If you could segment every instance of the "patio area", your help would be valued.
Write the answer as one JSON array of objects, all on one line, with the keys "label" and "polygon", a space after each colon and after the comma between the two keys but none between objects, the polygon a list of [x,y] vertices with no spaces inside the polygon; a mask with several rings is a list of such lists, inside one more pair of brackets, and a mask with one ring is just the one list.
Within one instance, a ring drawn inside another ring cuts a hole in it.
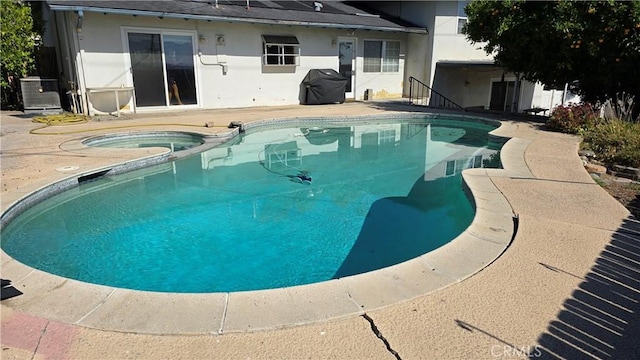
[{"label": "patio area", "polygon": [[[504,170],[472,173],[499,193],[517,217],[515,237],[500,256],[480,271],[422,294],[400,297],[414,279],[408,279],[403,288],[385,287],[384,282],[370,288],[373,299],[389,299],[343,316],[314,316],[318,303],[298,304],[291,312],[304,314],[313,321],[283,326],[274,318],[252,331],[206,332],[181,331],[181,321],[195,321],[210,314],[212,308],[196,299],[168,300],[172,314],[156,331],[137,330],[157,321],[155,309],[140,299],[128,298],[111,311],[122,316],[102,319],[112,325],[106,329],[77,322],[60,321],[69,305],[82,307],[87,299],[72,292],[61,292],[67,280],[43,285],[2,251],[2,277],[23,294],[2,301],[2,359],[137,359],[150,358],[195,359],[205,358],[352,359],[588,358],[633,358],[640,350],[636,340],[640,331],[640,222],[588,176],[577,153],[580,138],[542,130],[539,123],[490,115],[504,124],[495,134],[512,138],[501,151]],[[20,113],[2,112],[1,142],[2,188],[1,206],[3,212],[25,195],[74,174],[95,171],[140,158],[157,156],[163,151],[157,148],[119,149],[69,147],[81,138],[124,130],[160,130],[196,131],[213,136],[228,133],[230,121],[246,123],[262,120],[426,112],[430,109],[391,102],[356,102],[337,105],[229,109],[106,117],[81,124],[41,128]],[[287,300],[253,298],[244,304],[246,319],[269,318],[274,305]],[[473,191],[479,204],[486,193]],[[138,305],[148,306],[147,313],[140,313]],[[31,291],[36,286],[47,291]]]}]

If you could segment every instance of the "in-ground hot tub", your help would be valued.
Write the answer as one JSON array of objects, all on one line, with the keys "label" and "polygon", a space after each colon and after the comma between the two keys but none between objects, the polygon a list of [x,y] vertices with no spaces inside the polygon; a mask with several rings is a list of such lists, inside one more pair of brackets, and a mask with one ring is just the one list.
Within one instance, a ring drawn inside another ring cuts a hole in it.
[{"label": "in-ground hot tub", "polygon": [[202,135],[185,132],[169,131],[155,131],[153,132],[141,132],[103,135],[92,137],[85,140],[82,143],[87,146],[98,147],[123,148],[163,147],[169,148],[174,152],[190,149],[206,143]]}]

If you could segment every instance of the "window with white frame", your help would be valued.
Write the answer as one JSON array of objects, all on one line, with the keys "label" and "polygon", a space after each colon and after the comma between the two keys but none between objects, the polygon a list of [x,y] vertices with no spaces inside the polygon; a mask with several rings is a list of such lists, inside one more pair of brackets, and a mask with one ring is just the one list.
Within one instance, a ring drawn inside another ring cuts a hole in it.
[{"label": "window with white frame", "polygon": [[399,72],[400,56],[400,41],[364,40],[364,53],[363,72]]},{"label": "window with white frame", "polygon": [[450,177],[455,175],[456,173],[456,160],[446,161],[445,173],[444,177]]},{"label": "window with white frame", "polygon": [[467,15],[465,11],[465,8],[469,1],[458,1],[457,4],[458,5],[457,14],[458,19],[457,20],[457,34],[463,34],[462,30],[464,26],[467,22]]},{"label": "window with white frame", "polygon": [[287,66],[299,66],[300,46],[296,36],[269,35],[262,35],[263,45],[263,58],[262,65]]},{"label": "window with white frame", "polygon": [[379,134],[380,134],[380,136],[379,141],[380,145],[387,144],[394,144],[396,140],[396,130],[392,129],[390,130],[381,130]]}]

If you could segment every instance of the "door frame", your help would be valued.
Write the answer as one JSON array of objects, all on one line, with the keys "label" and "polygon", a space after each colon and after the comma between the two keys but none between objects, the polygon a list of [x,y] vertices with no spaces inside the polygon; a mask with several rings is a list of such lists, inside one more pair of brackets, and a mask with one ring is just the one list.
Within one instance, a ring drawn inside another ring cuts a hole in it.
[{"label": "door frame", "polygon": [[358,43],[357,38],[353,37],[338,37],[337,42],[337,51],[338,71],[339,73],[340,59],[339,57],[340,45],[341,42],[351,42],[353,45],[352,72],[351,70],[351,91],[345,93],[345,98],[350,99],[354,99],[356,92],[356,81],[357,49]]},{"label": "door frame", "polygon": [[135,85],[133,79],[131,59],[128,38],[128,33],[160,34],[161,38],[163,69],[165,96],[165,106],[154,106],[136,107],[137,111],[147,111],[162,110],[172,108],[169,103],[168,80],[166,70],[166,55],[164,49],[164,35],[169,35],[190,36],[192,41],[192,52],[194,68],[194,78],[196,94],[196,104],[186,105],[181,105],[180,109],[200,108],[202,103],[199,79],[199,71],[197,53],[198,40],[197,31],[160,28],[121,27],[121,36],[123,47],[124,68],[127,84],[133,87],[135,93]]},{"label": "door frame", "polygon": [[508,91],[508,83],[513,81],[514,85],[514,90],[517,90],[516,102],[519,107],[520,99],[520,90],[516,88],[516,77],[512,76],[505,76],[504,79],[502,77],[498,78],[490,78],[489,83],[489,89],[487,103],[487,109],[490,109],[491,103],[491,97],[493,89],[494,83],[499,83],[504,81],[507,85],[505,93],[505,101],[502,107],[502,111],[506,111],[505,108],[508,103],[511,109],[512,104],[511,103],[511,99],[507,99]]}]

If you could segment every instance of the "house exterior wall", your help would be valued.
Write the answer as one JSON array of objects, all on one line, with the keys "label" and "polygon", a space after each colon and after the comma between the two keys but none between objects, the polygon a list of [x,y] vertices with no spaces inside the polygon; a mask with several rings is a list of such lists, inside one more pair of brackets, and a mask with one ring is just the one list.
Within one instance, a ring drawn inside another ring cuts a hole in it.
[{"label": "house exterior wall", "polygon": [[[384,10],[393,15],[415,24],[423,27],[427,29],[429,35],[420,37],[409,36],[409,42],[411,50],[411,57],[408,61],[407,72],[407,77],[412,76],[421,81],[427,84],[431,84],[432,69],[433,57],[433,39],[434,19],[433,14],[434,3],[430,2],[393,2]],[[409,92],[407,87],[405,94]]]},{"label": "house exterior wall", "polygon": [[453,1],[446,1],[444,2],[437,2],[434,4],[436,13],[434,25],[434,38],[432,72],[437,62],[443,60],[487,61],[493,60],[493,56],[488,56],[483,50],[479,49],[480,45],[471,45],[463,34],[457,34],[457,2]]},{"label": "house exterior wall", "polygon": [[[236,107],[284,105],[300,104],[301,82],[310,69],[327,68],[338,69],[338,51],[336,40],[340,37],[356,38],[356,48],[354,100],[362,100],[366,89],[372,89],[374,98],[401,98],[403,91],[404,71],[407,46],[407,34],[391,32],[314,28],[299,26],[285,26],[216,22],[124,15],[104,14],[85,12],[80,33],[75,28],[79,17],[74,13],[65,13],[65,19],[59,21],[66,26],[66,35],[74,40],[75,44],[71,51],[79,58],[75,65],[81,92],[87,95],[87,89],[104,88],[124,88],[133,86],[133,77],[130,70],[131,64],[128,47],[127,32],[159,32],[193,36],[196,85],[198,105],[181,105],[180,109],[197,108],[206,109]],[[364,40],[395,40],[401,42],[400,71],[393,73],[367,73],[363,71]],[[295,35],[300,45],[299,66],[262,66],[262,40],[261,35]],[[115,104],[112,93],[89,93],[93,109],[98,113],[114,111]],[[132,110],[133,100],[130,93],[119,92],[120,105],[125,104],[125,110]],[[216,44],[217,35],[224,35],[224,45]],[[157,107],[146,109],[158,111]],[[136,111],[145,111],[144,107]]]},{"label": "house exterior wall", "polygon": [[[399,34],[379,32],[356,32],[357,39],[356,62],[356,85],[355,89],[356,93],[355,99],[360,100],[364,99],[364,93],[367,88],[373,90],[373,99],[387,99],[402,98],[403,94],[405,63],[405,59],[407,56],[407,34]],[[399,72],[364,72],[363,68],[364,60],[364,40],[400,40],[400,47]],[[337,64],[337,57],[335,61]]]},{"label": "house exterior wall", "polygon": [[411,49],[410,56],[405,59],[405,86],[404,95],[408,96],[408,86],[409,82],[408,79],[412,76],[419,80],[424,82],[424,79],[429,77],[430,65],[431,60],[430,41],[429,36],[408,34],[407,47]]},{"label": "house exterior wall", "polygon": [[[420,38],[410,41],[412,52],[411,66],[407,70],[408,76],[413,76],[428,84],[433,84],[437,61],[450,60],[481,61],[489,61],[493,58],[485,54],[483,50],[471,45],[463,34],[457,34],[457,1],[403,1],[401,2],[376,2],[372,5],[378,10],[403,19],[417,25],[425,27],[428,31],[428,39]],[[414,45],[425,43],[424,45],[414,49]]]},{"label": "house exterior wall", "polygon": [[[355,76],[353,86],[353,100],[363,100],[368,89],[372,90],[373,99],[400,98],[409,94],[409,77],[413,76],[463,107],[489,107],[492,78],[501,77],[504,73],[500,70],[488,72],[482,68],[466,67],[463,63],[489,63],[493,60],[480,49],[481,44],[470,44],[464,35],[457,33],[458,19],[458,3],[454,1],[405,1],[401,2],[370,2],[378,10],[426,28],[429,34],[404,33],[293,26],[265,25],[196,20],[191,20],[85,12],[81,32],[77,32],[78,15],[73,12],[55,14],[61,72],[66,82],[73,81],[77,86],[83,110],[88,108],[87,88],[127,88],[133,86],[126,31],[174,33],[191,36],[193,40],[193,60],[198,104],[184,105],[179,109],[205,109],[299,104],[301,99],[300,83],[310,69],[325,68],[339,69],[337,39],[350,38],[356,41]],[[393,73],[367,73],[363,71],[364,40],[396,40],[401,42],[400,71]],[[295,35],[300,44],[299,65],[294,67],[262,66],[262,35]],[[541,85],[522,82],[518,110],[536,107],[551,108],[562,102],[564,94],[545,90]],[[91,93],[89,98],[96,112],[112,112],[116,109],[112,93]],[[134,103],[132,93],[124,91],[117,95],[125,110],[133,110]],[[445,69],[437,64],[460,61],[460,66]],[[170,106],[137,108],[138,111],[177,108]],[[216,37],[224,34],[225,45],[217,45]]]},{"label": "house exterior wall", "polygon": [[[433,20],[432,27],[428,28],[433,42],[429,83],[445,95],[451,94],[460,101],[460,105],[464,107],[476,107],[480,106],[489,107],[491,86],[491,79],[502,78],[503,70],[490,72],[467,70],[461,70],[467,80],[460,81],[460,75],[452,82],[436,84],[436,66],[439,61],[457,61],[482,62],[493,61],[493,56],[487,55],[482,48],[483,44],[471,44],[463,34],[457,34],[457,1],[436,1],[423,4],[428,13],[427,17]],[[544,108],[551,109],[562,103],[562,95],[555,91],[555,97],[550,90],[545,90],[541,84],[536,84],[523,80],[520,84],[520,96],[517,107],[518,111],[533,108]],[[515,74],[507,72],[504,75],[508,78],[514,78]],[[465,84],[464,89],[460,92],[458,84]],[[420,6],[420,2],[411,4],[410,6]],[[420,13],[416,10],[409,10],[410,13]]]},{"label": "house exterior wall", "polygon": [[[491,87],[491,79],[502,78],[503,71],[499,69],[488,71],[481,67],[466,66],[461,63],[458,67],[445,68],[438,66],[439,62],[491,63],[494,57],[486,54],[482,48],[483,44],[471,44],[463,34],[458,34],[458,1],[383,1],[368,3],[377,10],[426,28],[428,32],[427,38],[409,38],[408,43],[411,50],[410,58],[407,59],[406,77],[413,76],[456,103],[464,107],[480,107],[489,108]],[[531,108],[546,108],[551,109],[562,103],[563,93],[557,90],[553,91],[545,90],[541,84],[535,84],[522,80],[518,107],[519,111]],[[511,73],[504,73],[505,77],[516,77]],[[576,97],[570,95],[569,99],[576,101]]]},{"label": "house exterior wall", "polygon": [[429,32],[427,36],[420,34],[407,34],[407,48],[412,50],[409,50],[405,59],[405,70],[403,92],[404,97],[409,95],[409,77],[413,77],[425,83],[425,79],[430,79],[430,72],[432,60],[433,37],[431,31],[433,23],[429,13],[432,3],[420,1],[415,2],[407,1],[377,1],[368,3],[369,6],[385,14],[402,19],[419,26],[426,28]]}]

